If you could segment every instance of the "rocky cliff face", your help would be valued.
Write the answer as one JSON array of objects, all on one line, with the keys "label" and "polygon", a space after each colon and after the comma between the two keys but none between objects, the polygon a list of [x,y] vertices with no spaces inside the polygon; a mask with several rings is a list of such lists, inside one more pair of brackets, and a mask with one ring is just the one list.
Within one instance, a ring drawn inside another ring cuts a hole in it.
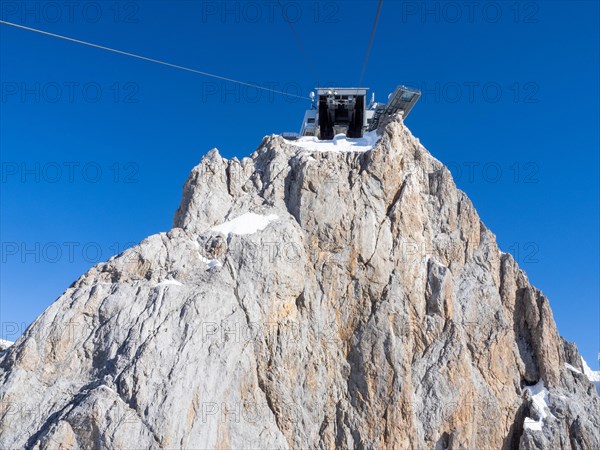
[{"label": "rocky cliff face", "polygon": [[51,305],[13,346],[0,354],[0,448],[129,449],[167,448],[206,449],[591,449],[600,449],[600,399],[585,375],[576,347],[559,337],[547,298],[531,284],[510,255],[500,252],[492,232],[482,223],[469,199],[455,185],[448,170],[428,153],[398,117],[379,128],[381,138],[372,151],[309,151],[277,136],[268,136],[250,158],[226,160],[213,149],[191,173],[171,231],[152,236],[124,253],[92,268]]}]

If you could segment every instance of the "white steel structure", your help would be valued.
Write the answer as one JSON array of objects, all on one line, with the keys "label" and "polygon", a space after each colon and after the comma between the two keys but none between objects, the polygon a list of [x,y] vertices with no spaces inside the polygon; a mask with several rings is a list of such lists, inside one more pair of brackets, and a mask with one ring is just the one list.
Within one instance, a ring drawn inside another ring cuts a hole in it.
[{"label": "white steel structure", "polygon": [[[389,97],[387,104],[375,103],[373,94],[369,104],[366,103],[367,88],[317,88],[315,93],[311,93],[312,103],[311,108],[305,112],[299,136],[314,136],[321,140],[331,140],[336,134],[344,134],[349,138],[357,138],[362,137],[364,132],[376,129],[382,117],[391,115],[401,111],[407,116],[421,95],[420,91],[399,85]],[[292,139],[297,135],[289,133],[283,136]]]}]

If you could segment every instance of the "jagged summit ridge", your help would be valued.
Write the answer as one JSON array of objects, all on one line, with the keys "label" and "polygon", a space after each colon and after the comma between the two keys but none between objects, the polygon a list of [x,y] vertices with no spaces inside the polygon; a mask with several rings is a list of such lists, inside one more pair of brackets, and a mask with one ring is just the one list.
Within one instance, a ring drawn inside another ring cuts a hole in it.
[{"label": "jagged summit ridge", "polygon": [[[149,237],[135,247],[88,271],[39,317],[13,347],[0,355],[1,448],[54,448],[57,442],[71,448],[302,448],[487,449],[600,448],[600,400],[584,373],[578,350],[558,335],[548,300],[530,282],[511,257],[499,251],[493,234],[484,226],[466,195],[457,189],[448,170],[430,155],[397,117],[379,128],[380,139],[371,151],[317,151],[300,147],[277,136],[268,136],[249,158],[225,160],[213,149],[189,175],[171,231]],[[256,226],[249,231],[234,220],[251,215]]]}]

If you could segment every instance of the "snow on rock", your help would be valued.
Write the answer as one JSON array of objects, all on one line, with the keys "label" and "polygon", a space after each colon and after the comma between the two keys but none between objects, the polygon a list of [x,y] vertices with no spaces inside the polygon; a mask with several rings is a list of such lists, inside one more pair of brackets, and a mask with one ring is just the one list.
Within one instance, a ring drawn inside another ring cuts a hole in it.
[{"label": "snow on rock", "polygon": [[212,269],[214,267],[221,267],[221,263],[217,260],[213,259],[214,260],[209,260],[207,264],[208,268],[208,269]]},{"label": "snow on rock", "polygon": [[524,419],[524,428],[536,431],[541,431],[543,425],[543,421],[548,415],[546,411],[548,406],[546,401],[548,397],[548,391],[545,387],[543,380],[541,380],[536,384],[525,388],[531,395],[532,400],[531,407],[539,418],[537,420],[527,417]]},{"label": "snow on rock", "polygon": [[6,350],[14,344],[14,342],[2,339],[0,339],[0,351]]},{"label": "snow on rock", "polygon": [[567,363],[565,363],[565,367],[570,370],[576,373],[581,374],[582,372],[578,369],[571,365]]},{"label": "snow on rock", "polygon": [[176,280],[172,279],[167,279],[157,284],[157,286],[166,286],[171,285],[178,286],[182,286],[184,285],[180,282]]},{"label": "snow on rock", "polygon": [[333,140],[320,140],[315,137],[302,137],[295,141],[293,141],[293,145],[307,150],[319,152],[366,152],[373,148],[380,138],[375,130],[369,132],[365,132],[362,138],[348,138],[343,134],[336,135]]},{"label": "snow on rock", "polygon": [[194,246],[198,251],[199,257],[207,266],[207,270],[209,270],[213,268],[214,267],[221,267],[221,263],[216,259],[209,259],[205,257],[200,253],[200,249],[201,247],[199,243],[195,240],[191,240],[191,241]]},{"label": "snow on rock", "polygon": [[214,267],[222,267],[221,262],[215,259],[209,259],[204,257],[200,255],[201,260],[203,260],[207,265],[207,270],[209,270],[213,268]]},{"label": "snow on rock", "polygon": [[590,368],[586,361],[585,361],[582,356],[582,360],[583,372],[587,377],[595,386],[598,393],[600,396],[600,371],[595,371]]},{"label": "snow on rock", "polygon": [[231,234],[242,235],[252,234],[258,231],[265,229],[271,221],[278,220],[278,216],[274,214],[264,215],[248,212],[231,220],[211,228],[211,230],[227,235]]}]

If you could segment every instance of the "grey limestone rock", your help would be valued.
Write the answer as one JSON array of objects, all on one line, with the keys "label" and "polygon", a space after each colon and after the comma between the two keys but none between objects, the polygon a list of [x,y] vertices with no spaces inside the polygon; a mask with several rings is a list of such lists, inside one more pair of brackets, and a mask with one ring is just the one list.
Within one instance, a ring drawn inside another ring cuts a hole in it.
[{"label": "grey limestone rock", "polygon": [[[318,152],[305,150],[278,136],[268,136],[249,158],[225,160],[213,149],[189,175],[172,230],[149,237],[136,246],[90,269],[41,315],[12,347],[0,352],[0,448],[69,449],[473,449],[600,449],[600,398],[583,371],[577,349],[559,336],[547,298],[533,286],[511,256],[502,252],[465,194],[457,189],[447,168],[430,155],[397,117],[380,127],[380,140],[370,152]],[[246,222],[242,231],[221,231],[241,217]],[[542,382],[545,390],[536,395],[533,388]]]}]

